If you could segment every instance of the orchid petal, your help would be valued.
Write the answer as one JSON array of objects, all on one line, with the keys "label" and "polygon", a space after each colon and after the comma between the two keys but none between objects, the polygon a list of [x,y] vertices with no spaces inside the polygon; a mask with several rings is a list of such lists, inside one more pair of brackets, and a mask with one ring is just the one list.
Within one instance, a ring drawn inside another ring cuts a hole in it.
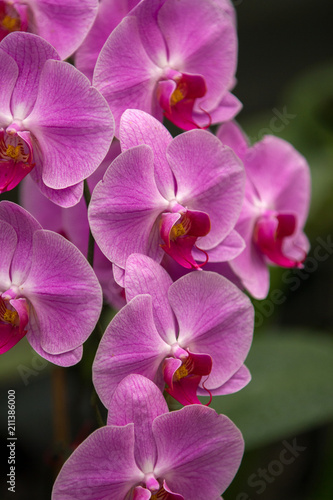
[{"label": "orchid petal", "polygon": [[[104,45],[96,64],[93,80],[94,85],[106,99],[114,116],[116,124],[116,136],[118,137],[119,124],[122,113],[129,108],[140,108],[152,115],[157,112],[153,104],[153,97],[156,83],[161,71],[152,61],[147,54],[141,40],[136,18],[128,15],[114,30]],[[127,47],[131,47],[130,52]],[[161,111],[158,116],[161,117]]]},{"label": "orchid petal", "polygon": [[[78,183],[82,181],[94,172],[107,153],[113,137],[113,119],[106,102],[96,90],[90,86],[88,79],[72,66],[63,62],[51,60],[46,62],[40,76],[39,91],[33,111],[24,122],[35,136],[43,155],[43,167],[42,176],[44,184],[53,189],[63,189]],[[50,94],[56,97],[50,99]]]},{"label": "orchid petal", "polygon": [[176,341],[176,329],[175,318],[167,298],[167,291],[172,284],[172,280],[165,270],[157,263],[150,258],[140,254],[133,254],[127,259],[126,266],[125,286],[127,302],[137,295],[142,294],[148,294],[152,296],[153,315],[156,328],[162,339],[170,345]]},{"label": "orchid petal", "polygon": [[0,45],[3,50],[14,59],[19,69],[19,73],[11,99],[11,109],[14,119],[25,119],[33,109],[37,96],[40,77],[45,63],[49,59],[55,59],[59,60],[59,56],[52,46],[40,37],[29,33],[16,32],[7,35]]},{"label": "orchid petal", "polygon": [[158,215],[168,206],[168,202],[162,197],[157,188],[154,179],[153,151],[147,146],[141,145],[126,151],[116,158],[107,171],[102,181],[98,184],[93,192],[88,214],[91,229],[97,243],[109,260],[121,267],[125,268],[127,258],[133,253],[141,253],[149,255],[156,260],[160,260],[163,252],[159,246],[159,234],[157,224]]},{"label": "orchid petal", "polygon": [[[211,389],[210,392],[212,396],[221,395],[225,395],[235,393],[243,388],[249,383],[251,379],[251,375],[248,369],[245,365],[242,365],[238,371],[233,375],[232,375],[230,379],[221,386],[219,388]],[[199,386],[197,393],[200,396],[207,396],[207,391]]]},{"label": "orchid petal", "polygon": [[151,470],[155,464],[156,460],[156,447],[152,431],[152,424],[155,418],[160,415],[168,412],[168,407],[161,392],[152,381],[140,375],[129,375],[120,382],[115,391],[110,402],[107,424],[110,425],[123,426],[134,422],[135,442],[135,457],[137,465],[143,470]]},{"label": "orchid petal", "polygon": [[204,406],[192,405],[176,411],[157,417],[153,424],[153,431],[158,451],[158,459],[154,471],[156,476],[163,477],[172,490],[176,491],[183,495],[186,500],[195,500],[199,498],[215,498],[225,490],[232,480],[240,464],[244,448],[244,443],[240,432],[232,422],[224,415],[219,415],[213,410]]},{"label": "orchid petal", "polygon": [[178,341],[179,345],[196,353],[204,353],[210,355],[213,361],[212,370],[205,385],[209,390],[220,386],[228,380],[243,364],[251,345],[253,330],[254,311],[250,300],[234,285],[218,274],[206,271],[191,273],[181,278],[169,288],[169,300],[177,319],[179,326],[179,334]]},{"label": "orchid petal", "polygon": [[287,142],[279,138],[272,136],[267,136],[250,149],[246,159],[246,172],[259,193],[261,200],[278,212],[287,212],[296,213],[298,218],[298,227],[302,229],[308,213],[310,196],[310,174],[308,165],[304,157],[299,153]]},{"label": "orchid petal", "polygon": [[[199,0],[168,0],[158,12],[158,23],[165,39],[168,41],[168,50],[169,66],[176,68],[182,65],[182,71],[189,73],[203,75],[208,89],[206,96],[199,100],[203,108],[208,110],[217,105],[223,95],[229,88],[236,70],[237,56],[237,33],[233,22],[229,15],[214,2],[207,0],[203,2]],[[207,53],[209,57],[209,64],[207,64]],[[186,11],[186,18],[183,17]]]},{"label": "orchid petal", "polygon": [[2,201],[0,204],[0,219],[10,224],[16,233],[17,239],[16,249],[11,264],[11,282],[17,284],[21,284],[26,278],[29,272],[32,261],[33,245],[33,233],[41,228],[40,224],[25,210],[19,206],[9,201]]},{"label": "orchid petal", "polygon": [[219,140],[211,133],[201,130],[192,130],[176,137],[168,147],[167,157],[177,181],[177,199],[179,203],[192,209],[207,212],[211,221],[211,232],[200,240],[200,247],[204,250],[214,247],[228,235],[235,225],[241,209],[244,190],[245,176],[243,168],[239,160],[229,148],[223,146]]},{"label": "orchid petal", "polygon": [[97,393],[105,406],[109,406],[112,395],[118,384],[124,377],[132,373],[141,374],[154,381],[160,364],[171,348],[159,336],[154,323],[152,303],[152,297],[148,295],[138,295],[119,311],[107,328],[98,348],[93,366],[93,380]]},{"label": "orchid petal", "polygon": [[50,354],[58,354],[75,349],[85,341],[94,329],[100,314],[102,303],[102,292],[97,279],[92,269],[82,254],[74,245],[58,234],[44,230],[34,232],[33,239],[33,251],[31,259],[32,263],[28,277],[23,285],[25,297],[29,299],[38,318],[37,329],[28,333],[28,341],[32,337],[39,337],[40,346]]},{"label": "orchid petal", "polygon": [[[224,262],[233,259],[239,255],[243,251],[245,247],[245,243],[242,237],[234,230],[232,230],[221,243],[220,243],[215,247],[207,251],[210,263],[220,262]],[[200,249],[200,241],[199,239],[198,244],[199,249],[194,247],[192,252],[193,256],[196,261],[203,261],[205,257]]]},{"label": "orchid petal", "polygon": [[167,146],[172,142],[172,136],[164,126],[157,120],[149,114],[139,110],[132,110],[128,109],[123,113],[120,123],[120,138],[122,151],[142,144],[146,144],[152,149],[154,156],[154,169],[156,185],[161,194],[167,199],[171,199],[175,197],[174,186],[174,178],[171,170],[166,158],[166,154]]},{"label": "orchid petal", "polygon": [[12,260],[16,249],[17,243],[17,235],[15,229],[8,223],[3,219],[2,214],[2,202],[0,205],[0,253],[1,257],[0,276],[0,292],[2,292],[9,288],[11,284],[10,269]]},{"label": "orchid petal", "polygon": [[71,0],[70,3],[66,0],[49,1],[41,0],[25,0],[28,5],[31,4],[34,17],[34,24],[33,28],[36,34],[44,38],[57,49],[62,59],[66,59],[78,48],[88,31],[96,15],[98,4],[96,0]]},{"label": "orchid petal", "polygon": [[12,57],[2,50],[0,50],[0,66],[1,70],[0,83],[1,87],[0,100],[0,128],[5,128],[11,122],[12,118],[10,103],[11,103],[11,96],[17,80],[19,72],[18,66]]},{"label": "orchid petal", "polygon": [[112,500],[123,500],[134,485],[141,482],[144,476],[135,463],[134,454],[134,425],[130,424],[125,427],[108,426],[98,429],[87,438],[72,454],[62,468],[54,484],[52,495],[52,500],[106,500],[112,498]]}]

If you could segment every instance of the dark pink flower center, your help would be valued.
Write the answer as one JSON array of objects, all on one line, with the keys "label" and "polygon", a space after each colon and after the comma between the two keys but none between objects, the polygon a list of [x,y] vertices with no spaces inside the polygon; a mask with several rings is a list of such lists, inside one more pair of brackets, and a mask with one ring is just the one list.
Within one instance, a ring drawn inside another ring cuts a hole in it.
[{"label": "dark pink flower center", "polygon": [[22,5],[22,6],[13,7],[12,3],[8,3],[0,0],[0,42],[6,36],[10,33],[16,31],[27,31],[27,7]]},{"label": "dark pink flower center", "polygon": [[30,140],[30,136],[28,132],[22,132],[11,134],[6,133],[4,130],[0,130],[0,193],[13,189],[34,167],[33,159],[32,146]]},{"label": "dark pink flower center", "polygon": [[[176,125],[183,129],[188,130],[196,128],[200,128],[195,122],[193,118],[193,109],[196,99],[203,97],[206,93],[207,89],[205,80],[202,76],[180,73],[170,70],[170,79],[160,81],[157,88],[157,95],[160,105],[163,110],[166,117]],[[211,124],[209,118],[207,127]]]},{"label": "dark pink flower center", "polygon": [[27,332],[25,328],[28,322],[29,315],[28,310],[28,304],[24,298],[8,300],[0,296],[0,354],[6,352],[19,342],[24,337]]},{"label": "dark pink flower center", "polygon": [[168,213],[163,213],[161,217],[160,226],[160,233],[161,237],[164,242],[161,246],[166,253],[182,266],[188,269],[197,269],[201,267],[207,262],[208,258],[206,253],[207,260],[202,264],[198,264],[194,259],[192,255],[192,250],[196,243],[198,237],[206,236],[210,230],[210,220],[208,214],[203,212],[188,210],[184,208],[180,212]]},{"label": "dark pink flower center", "polygon": [[284,238],[295,235],[296,229],[296,216],[293,214],[281,214],[272,211],[268,211],[258,219],[255,226],[253,239],[260,251],[272,262],[280,266],[289,268],[294,267],[302,267],[303,258],[301,262],[285,255],[283,248]]},{"label": "dark pink flower center", "polygon": [[212,357],[206,354],[196,354],[178,347],[175,352],[174,358],[168,358],[164,360],[163,372],[164,379],[167,385],[166,391],[173,397],[183,405],[194,404],[201,404],[196,395],[199,384],[204,376],[208,377],[212,369]]}]

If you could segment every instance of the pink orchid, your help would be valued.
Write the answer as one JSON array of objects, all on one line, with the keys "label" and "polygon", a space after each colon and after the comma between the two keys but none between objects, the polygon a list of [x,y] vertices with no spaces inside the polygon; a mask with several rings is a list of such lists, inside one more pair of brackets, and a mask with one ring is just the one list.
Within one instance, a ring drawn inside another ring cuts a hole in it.
[{"label": "pink orchid", "polygon": [[58,234],[51,231],[43,230],[39,223],[25,210],[14,203],[1,201],[0,209],[0,355],[13,347],[25,335],[35,351],[49,361],[62,366],[68,366],[76,363],[82,358],[82,345],[94,329],[101,311],[102,301],[102,292],[96,276],[84,257],[74,245]]},{"label": "pink orchid", "polygon": [[250,148],[245,136],[237,125],[233,123],[227,123],[220,128],[217,135],[223,143],[230,146],[244,163],[247,178],[244,203],[236,229],[244,239],[246,243],[246,247],[242,253],[230,262],[231,268],[239,277],[246,288],[255,298],[262,299],[266,297],[269,289],[269,274],[268,265],[273,264],[284,267],[301,267],[309,248],[309,243],[303,231],[309,208],[310,194],[310,173],[308,165],[304,157],[293,148],[288,142],[273,136],[267,136]]},{"label": "pink orchid", "polygon": [[123,500],[146,500],[160,498],[166,500],[217,500],[233,479],[240,464],[244,448],[244,444],[240,431],[226,416],[217,414],[214,410],[203,406],[195,405],[169,413],[167,405],[160,391],[150,380],[138,375],[130,375],[124,379],[117,389],[109,406],[107,426],[98,429],[77,448],[64,465],[55,482],[52,494],[52,500],[98,500],[102,499]]},{"label": "pink orchid", "polygon": [[116,282],[123,286],[123,272],[128,257],[133,253],[145,254],[160,262],[165,252],[185,268],[196,269],[203,265],[196,262],[205,261],[208,253],[210,261],[225,261],[238,255],[244,247],[244,242],[233,229],[239,215],[243,198],[244,176],[242,164],[230,149],[221,145],[220,141],[211,133],[201,130],[191,130],[173,139],[163,125],[148,114],[138,110],[127,110],[122,117],[120,131],[121,154],[112,163],[101,181],[94,190],[88,212],[89,223],[96,241],[103,252],[114,264]]},{"label": "pink orchid", "polygon": [[113,118],[106,102],[96,89],[92,88],[88,80],[70,64],[60,61],[57,53],[45,40],[33,34],[16,32],[9,35],[0,43],[0,76],[2,83],[2,89],[0,97],[0,193],[13,189],[29,172],[43,194],[59,205],[72,206],[80,200],[83,190],[83,180],[93,173],[106,155],[113,137]]},{"label": "pink orchid", "polygon": [[202,271],[188,274],[173,283],[170,277],[162,267],[151,259],[143,255],[133,254],[128,258],[125,276],[125,290],[128,303],[114,318],[107,328],[99,346],[93,366],[93,379],[96,390],[103,403],[107,406],[118,383],[129,373],[138,373],[151,379],[163,390],[166,382],[168,392],[183,405],[200,403],[196,395],[216,395],[227,394],[238,391],[249,382],[250,376],[244,362],[251,344],[253,329],[253,307],[249,299],[234,285],[225,278],[215,273]]},{"label": "pink orchid", "polygon": [[4,0],[0,0],[0,41],[11,32],[18,31],[28,31],[42,37],[54,47],[60,55],[61,59],[65,59],[73,53],[80,45],[87,34],[96,16],[98,4],[98,0]]},{"label": "pink orchid", "polygon": [[212,123],[224,122],[233,118],[240,109],[241,104],[230,92],[235,83],[235,75],[237,59],[237,37],[233,7],[229,1],[197,0],[142,0],[123,20],[112,32],[102,49],[95,68],[93,82],[107,100],[115,117],[117,134],[122,113],[129,108],[142,109],[161,121],[164,115],[176,125],[186,130],[208,127]]}]

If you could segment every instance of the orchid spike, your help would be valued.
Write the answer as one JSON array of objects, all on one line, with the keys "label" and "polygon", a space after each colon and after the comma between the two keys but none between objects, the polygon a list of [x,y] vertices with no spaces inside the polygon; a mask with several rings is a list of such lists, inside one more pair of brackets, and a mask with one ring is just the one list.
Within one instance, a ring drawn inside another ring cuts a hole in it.
[{"label": "orchid spike", "polygon": [[150,258],[139,254],[133,254],[128,258],[125,275],[125,290],[128,303],[114,318],[107,328],[98,348],[93,366],[93,379],[96,390],[103,403],[107,406],[119,382],[129,373],[138,373],[151,379],[163,390],[166,383],[168,392],[183,405],[200,403],[196,395],[227,394],[237,391],[249,382],[250,377],[244,363],[251,344],[253,331],[253,307],[250,301],[238,288],[223,277],[215,273],[205,271],[187,274],[174,283],[164,269]]},{"label": "orchid spike", "polygon": [[95,274],[80,251],[63,237],[51,231],[43,230],[39,223],[25,210],[14,203],[4,201],[0,203],[0,329],[0,355],[6,352],[25,336],[37,353],[49,361],[62,366],[68,366],[76,363],[82,358],[82,344],[92,332],[100,315],[102,304],[102,292]]},{"label": "orchid spike", "polygon": [[147,500],[151,499],[178,500],[217,500],[233,479],[240,464],[244,448],[244,444],[240,431],[226,416],[217,414],[214,410],[203,406],[195,405],[169,413],[163,396],[151,381],[139,375],[129,375],[119,385],[110,403],[107,425],[97,430],[84,441],[67,460],[60,472],[53,487],[52,500],[97,500],[102,498],[116,500]]},{"label": "orchid spike", "polygon": [[247,144],[247,139],[239,127],[234,123],[229,123],[222,126],[217,134],[222,143],[230,146],[244,163],[247,180],[246,181],[245,198],[241,214],[237,223],[236,229],[246,242],[246,247],[242,253],[230,262],[231,268],[241,280],[246,289],[257,299],[262,299],[266,297],[269,289],[269,274],[268,265],[273,264],[283,267],[301,267],[309,248],[309,243],[303,231],[309,208],[311,184],[309,167],[304,157],[294,149],[292,145],[282,139],[268,135],[251,147]]},{"label": "orchid spike", "polygon": [[96,89],[91,87],[89,81],[70,64],[60,61],[57,52],[43,39],[33,34],[16,32],[9,35],[0,43],[0,78],[2,82],[2,89],[0,99],[0,193],[11,190],[29,173],[44,195],[59,205],[68,207],[74,205],[80,200],[83,190],[83,180],[93,173],[106,155],[113,137],[113,118],[106,102]]}]

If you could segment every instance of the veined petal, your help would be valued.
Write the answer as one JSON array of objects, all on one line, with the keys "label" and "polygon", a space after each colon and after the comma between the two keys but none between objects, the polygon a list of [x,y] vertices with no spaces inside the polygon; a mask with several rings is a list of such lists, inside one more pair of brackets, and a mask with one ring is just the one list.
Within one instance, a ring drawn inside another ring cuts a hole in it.
[{"label": "veined petal", "polygon": [[166,158],[166,154],[167,146],[172,142],[172,136],[162,124],[152,116],[140,110],[132,110],[128,109],[123,113],[120,123],[120,139],[122,151],[142,144],[146,144],[152,149],[154,156],[154,169],[156,185],[161,194],[167,199],[173,199],[175,196],[175,181],[171,170]]},{"label": "veined petal", "polygon": [[105,406],[109,406],[111,397],[118,384],[123,378],[132,373],[140,374],[152,380],[157,380],[157,372],[163,359],[170,350],[170,346],[163,341],[157,332],[154,322],[152,304],[152,297],[148,295],[138,295],[119,311],[107,328],[98,348],[93,366],[93,380],[97,393]]},{"label": "veined petal", "polygon": [[231,17],[215,2],[208,0],[204,2],[200,0],[168,0],[158,12],[158,24],[168,45],[168,62],[171,67],[189,73],[203,75],[207,86],[207,94],[199,100],[204,110],[210,110],[213,106],[217,106],[223,96],[229,88],[235,73],[237,60],[237,35],[235,26]]},{"label": "veined petal", "polygon": [[151,472],[156,462],[156,447],[152,431],[152,423],[156,417],[169,411],[165,400],[161,392],[153,382],[145,377],[133,374],[128,376],[120,382],[116,389],[108,406],[109,410],[107,424],[110,425],[123,426],[134,422],[135,442],[135,454],[136,462],[142,471],[147,472]]},{"label": "veined petal", "polygon": [[29,330],[35,333],[29,335],[28,339],[31,346],[39,355],[48,361],[58,366],[66,367],[74,365],[81,361],[83,353],[83,347],[82,345],[72,350],[59,354],[51,354],[47,352],[41,347],[39,337],[39,327],[34,317],[31,317],[29,324]]},{"label": "veined petal", "polygon": [[136,465],[134,457],[134,425],[130,424],[125,427],[106,426],[96,430],[74,451],[62,468],[55,482],[52,493],[52,500],[105,500],[109,498],[113,500],[123,500],[132,487],[141,482],[144,475]]},{"label": "veined petal", "polygon": [[169,298],[170,304],[176,316],[179,326],[179,334],[178,341],[179,345],[190,350],[195,353],[204,353],[210,355],[213,361],[212,370],[208,379],[205,383],[205,387],[210,390],[220,386],[228,380],[243,364],[252,342],[254,313],[253,306],[247,296],[225,278],[215,273],[203,271],[189,274],[176,281],[169,289]]},{"label": "veined petal", "polygon": [[46,198],[50,200],[54,203],[62,207],[66,208],[71,207],[75,205],[81,200],[83,193],[83,181],[71,186],[64,189],[54,189],[50,188],[44,184],[42,177],[43,167],[43,155],[39,148],[39,146],[35,141],[34,146],[34,156],[35,166],[31,172],[30,176],[37,185],[40,191]]},{"label": "veined petal", "polygon": [[279,212],[286,212],[296,213],[298,218],[298,228],[303,228],[308,213],[310,196],[310,174],[308,165],[304,157],[294,149],[292,145],[282,139],[272,136],[266,136],[263,140],[254,145],[250,150],[245,160],[246,173],[253,183],[259,194],[261,199],[269,207]]},{"label": "veined petal", "polygon": [[[43,155],[42,178],[44,183],[52,189],[63,189],[78,183],[85,179],[94,172],[108,152],[113,136],[113,119],[107,104],[101,95],[90,84],[87,78],[83,75],[70,64],[59,61],[50,60],[45,63],[40,79],[37,99],[33,110],[24,123],[35,136],[38,141],[40,149]],[[50,100],[50,95],[55,97]]]},{"label": "veined petal", "polygon": [[4,128],[8,126],[12,119],[11,107],[10,106],[11,98],[14,87],[19,73],[19,70],[15,60],[4,51],[0,49],[0,66],[1,70],[0,75],[0,83],[1,87],[0,100],[0,127]]},{"label": "veined petal", "polygon": [[140,254],[132,254],[127,260],[126,264],[125,285],[126,297],[128,301],[140,294],[148,294],[152,296],[152,303],[154,320],[156,328],[162,339],[170,345],[176,342],[176,329],[175,318],[169,303],[167,296],[167,291],[172,284],[172,280],[166,271],[157,263],[150,258]]},{"label": "veined petal", "polygon": [[168,202],[161,195],[156,186],[154,178],[153,151],[148,146],[142,145],[130,149],[118,156],[110,166],[103,179],[94,190],[88,212],[88,216],[91,229],[97,243],[109,260],[121,267],[125,268],[127,258],[133,253],[147,254],[156,260],[162,259],[162,251],[159,245],[159,233],[157,225],[158,215],[168,206]]},{"label": "veined petal", "polygon": [[31,259],[32,263],[28,277],[22,286],[25,295],[30,301],[37,319],[37,329],[28,333],[28,341],[32,337],[38,337],[41,347],[50,354],[60,354],[77,348],[85,341],[94,329],[100,314],[102,303],[102,292],[97,279],[92,269],[80,251],[71,243],[63,237],[50,231],[40,230],[33,234],[33,253]]},{"label": "veined petal", "polygon": [[25,0],[25,3],[31,6],[33,12],[34,22],[32,29],[36,34],[46,39],[59,53],[62,59],[66,59],[76,50],[83,40],[88,32],[95,18],[97,12],[98,4],[96,0],[66,0],[49,1],[41,0]]},{"label": "veined petal", "polygon": [[168,49],[166,40],[161,31],[158,22],[158,17],[160,10],[167,0],[145,0],[144,2],[140,2],[136,9],[131,14],[136,17],[141,40],[144,48],[150,59],[158,66],[163,67],[167,64],[168,59]]},{"label": "veined petal", "polygon": [[235,153],[240,159],[244,160],[249,147],[248,139],[240,127],[236,122],[229,122],[220,126],[216,134],[216,136],[220,139],[222,143],[232,148]]},{"label": "veined petal", "polygon": [[94,85],[106,99],[114,116],[116,124],[116,136],[118,136],[118,129],[121,116],[126,109],[133,108],[138,108],[155,115],[156,111],[153,102],[154,90],[161,71],[148,56],[142,43],[139,32],[136,18],[129,15],[116,27],[104,45],[96,64],[93,80]]},{"label": "veined petal", "polygon": [[[216,247],[209,249],[208,254],[208,261],[211,263],[225,262],[235,258],[243,251],[245,247],[245,243],[242,237],[234,230],[232,230],[221,243],[219,243]],[[194,247],[192,252],[194,259],[200,262],[205,260],[205,256],[202,251]],[[198,247],[202,247],[200,241],[198,243]]]},{"label": "veined petal", "polygon": [[15,229],[1,217],[1,213],[2,203],[0,205],[0,253],[1,257],[0,276],[0,292],[2,292],[9,288],[11,284],[10,269],[11,263],[16,249],[17,241],[17,235]]},{"label": "veined petal", "polygon": [[15,119],[21,120],[27,117],[34,105],[37,97],[40,76],[45,63],[49,59],[55,59],[59,60],[59,56],[52,46],[42,38],[30,33],[16,32],[7,35],[1,43],[0,47],[9,55],[13,58],[17,65],[19,73],[11,98],[11,112]]},{"label": "veined petal", "polygon": [[223,97],[221,101],[218,106],[211,109],[207,109],[201,102],[199,99],[195,104],[193,114],[193,119],[197,125],[204,129],[207,125],[219,123],[228,122],[234,118],[242,109],[242,103],[234,95],[229,92],[227,92]]},{"label": "veined petal", "polygon": [[117,0],[103,0],[99,2],[98,8],[98,12],[93,25],[83,42],[79,47],[75,55],[75,66],[92,81],[94,68],[99,54],[108,37],[113,30],[137,3],[140,0],[128,0],[120,2]]},{"label": "veined petal", "polygon": [[[249,383],[251,379],[251,375],[248,369],[245,365],[242,365],[238,371],[226,382],[218,388],[210,390],[211,396],[220,395],[225,395],[235,393],[243,388]],[[198,389],[197,394],[201,396],[207,396],[207,390],[199,386]]]},{"label": "veined petal", "polygon": [[11,282],[17,285],[21,285],[28,275],[32,261],[33,234],[42,227],[40,225],[28,212],[18,205],[8,201],[2,201],[0,204],[0,220],[4,221],[11,225],[15,232],[17,237],[16,249],[12,260],[10,273],[11,275]]},{"label": "veined petal", "polygon": [[206,250],[215,246],[219,243],[228,235],[235,225],[240,212],[243,199],[245,179],[245,174],[241,162],[229,148],[223,146],[219,140],[211,133],[201,130],[192,130],[176,137],[168,147],[167,157],[177,181],[177,192],[176,196],[179,203],[191,209],[206,212],[209,216],[211,223],[211,232],[200,240],[200,247]]},{"label": "veined petal", "polygon": [[217,414],[214,410],[200,405],[192,405],[179,410],[157,417],[153,423],[153,430],[158,452],[158,459],[154,471],[156,476],[163,477],[172,490],[180,493],[187,500],[196,500],[200,498],[215,498],[225,490],[232,480],[237,471],[243,454],[244,444],[240,431],[226,416]]}]

